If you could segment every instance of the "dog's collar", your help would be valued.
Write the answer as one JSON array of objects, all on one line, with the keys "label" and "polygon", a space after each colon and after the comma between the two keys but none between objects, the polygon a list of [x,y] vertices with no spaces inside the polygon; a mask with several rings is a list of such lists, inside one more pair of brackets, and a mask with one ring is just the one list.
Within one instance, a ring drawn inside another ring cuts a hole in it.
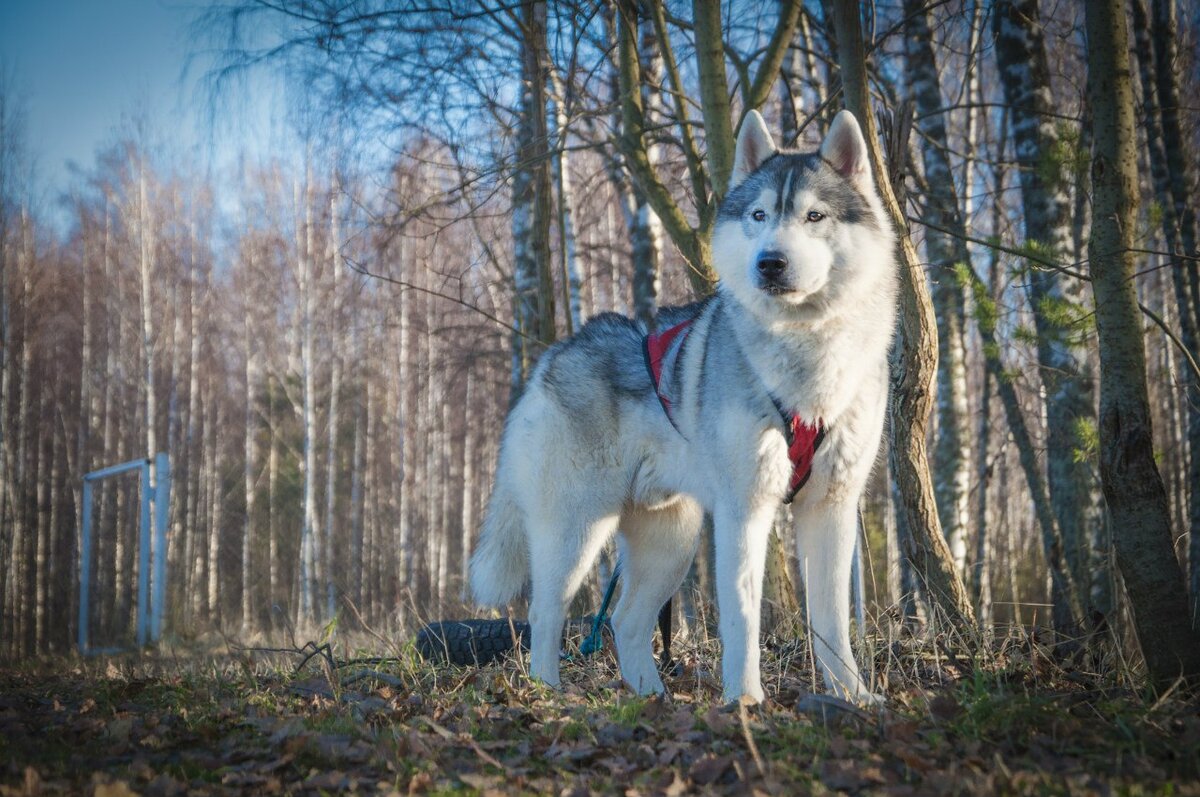
[{"label": "dog's collar", "polygon": [[[671,409],[679,397],[671,394],[672,379],[664,386],[663,372],[673,373],[695,319],[689,319],[666,329],[646,335],[643,341],[644,360],[658,399],[669,422],[682,435]],[[815,455],[827,433],[822,419],[812,424],[789,412],[778,399],[771,395],[772,402],[781,418],[793,469],[783,504],[790,504],[811,475]]]}]

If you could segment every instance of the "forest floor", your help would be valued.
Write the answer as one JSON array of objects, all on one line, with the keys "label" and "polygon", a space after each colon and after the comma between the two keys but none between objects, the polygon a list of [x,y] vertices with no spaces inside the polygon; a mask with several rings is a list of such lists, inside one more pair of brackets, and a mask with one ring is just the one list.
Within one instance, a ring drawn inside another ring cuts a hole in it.
[{"label": "forest floor", "polygon": [[41,661],[0,667],[0,795],[75,794],[101,796],[222,794],[590,794],[654,795],[711,794],[1037,794],[1200,795],[1200,700],[1177,693],[1156,697],[1130,687],[1130,676],[1092,675],[1082,663],[1058,664],[1029,636],[1014,635],[967,659],[930,642],[876,642],[875,670],[886,682],[887,710],[870,713],[814,695],[811,663],[801,643],[765,647],[764,666],[769,703],[751,709],[721,705],[715,643],[683,647],[681,672],[667,679],[669,698],[644,700],[620,686],[610,645],[597,658],[564,664],[564,689],[555,692],[528,682],[517,659],[477,669],[435,666],[419,661],[410,647],[386,652],[334,644],[320,654],[225,647],[223,651],[169,650],[154,655]]}]

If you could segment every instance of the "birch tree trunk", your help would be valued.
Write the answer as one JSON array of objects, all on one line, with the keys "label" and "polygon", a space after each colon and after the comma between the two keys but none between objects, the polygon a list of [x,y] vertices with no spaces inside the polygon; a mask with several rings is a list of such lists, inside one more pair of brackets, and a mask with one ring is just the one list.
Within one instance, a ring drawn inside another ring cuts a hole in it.
[{"label": "birch tree trunk", "polygon": [[343,308],[340,219],[338,201],[342,191],[336,175],[330,193],[330,240],[328,261],[333,271],[332,298],[328,311],[333,317],[328,335],[331,363],[328,405],[326,467],[326,513],[322,548],[319,558],[324,562],[321,588],[325,602],[324,617],[333,618],[335,611],[335,587],[333,575],[333,540],[336,532],[337,484],[338,461],[337,457],[340,398],[343,365],[341,356],[342,344],[346,337],[343,328],[345,321]]},{"label": "birch tree trunk", "polygon": [[554,88],[551,98],[556,142],[553,160],[553,175],[558,198],[557,219],[564,304],[567,308],[566,321],[566,335],[574,334],[582,325],[581,300],[581,280],[574,211],[575,198],[570,173],[570,161],[568,153],[569,115],[569,85],[560,78],[557,71],[550,67],[548,71]]},{"label": "birch tree trunk", "polygon": [[1090,264],[1100,344],[1101,397],[1100,412],[1101,479],[1111,515],[1117,562],[1124,580],[1138,638],[1153,684],[1164,690],[1180,677],[1200,678],[1200,638],[1190,625],[1183,577],[1174,554],[1166,496],[1154,459],[1146,380],[1145,354],[1134,282],[1134,261],[1131,249],[1135,228],[1138,179],[1132,86],[1125,9],[1120,0],[1098,0],[1087,5],[1088,93],[1094,116],[1095,151],[1092,166],[1094,217],[1089,245]]},{"label": "birch tree trunk", "polygon": [[[1093,473],[1085,458],[1080,455],[1095,417],[1093,379],[1086,347],[1086,336],[1080,331],[1086,300],[1082,282],[1065,278],[1053,270],[1033,270],[1028,277],[1038,343],[1037,352],[1045,398],[1047,429],[1047,477],[1055,516],[1063,537],[1065,555],[1076,583],[1088,583],[1087,548],[1093,527],[1099,522],[1099,498]],[[994,7],[997,62],[1011,120],[1014,149],[1022,191],[1025,246],[1054,262],[1069,262],[1073,236],[1069,190],[1070,174],[1061,154],[1066,143],[1059,130],[1037,0],[1003,0]],[[1056,626],[1067,621],[1068,596],[1053,594]]]},{"label": "birch tree trunk", "polygon": [[[245,500],[245,516],[243,526],[241,559],[242,577],[241,626],[243,635],[252,633],[257,627],[256,611],[258,592],[255,586],[259,583],[253,562],[256,544],[255,533],[256,484],[255,472],[257,464],[257,405],[258,359],[251,327],[251,314],[248,307],[243,320],[243,340],[245,351],[245,401],[243,463],[243,480]],[[252,255],[249,264],[251,275],[254,270],[254,260]]]},{"label": "birch tree trunk", "polygon": [[1005,369],[1001,357],[1001,347],[995,335],[997,315],[995,306],[982,283],[971,269],[969,273],[974,287],[976,314],[986,369],[995,382],[1010,432],[1015,443],[1042,535],[1043,552],[1050,576],[1055,628],[1066,635],[1076,633],[1082,626],[1084,614],[1074,576],[1066,557],[1066,545],[1055,514],[1048,486],[1038,465],[1036,448],[1017,394],[1011,373]]},{"label": "birch tree trunk", "polygon": [[897,199],[880,151],[870,102],[858,4],[845,0],[834,3],[834,27],[839,45],[838,56],[846,104],[862,125],[872,165],[875,184],[898,236],[899,264],[901,268],[899,334],[892,356],[891,456],[899,489],[903,497],[908,546],[905,551],[924,580],[929,600],[940,608],[954,625],[974,626],[974,611],[941,532],[932,486],[925,440],[937,363],[936,328],[929,296],[916,252],[910,240],[903,210]]},{"label": "birch tree trunk", "polygon": [[932,297],[937,326],[938,355],[937,366],[937,437],[934,450],[935,492],[939,517],[959,577],[965,576],[971,457],[965,335],[965,307],[963,289],[955,270],[957,264],[968,265],[971,258],[965,243],[966,231],[959,205],[952,169],[947,154],[949,150],[940,79],[935,59],[929,13],[922,0],[905,0],[904,9],[907,21],[906,56],[917,113],[922,119],[923,134],[921,144],[928,193],[925,199],[925,217],[930,223],[925,232],[926,253],[931,266]]},{"label": "birch tree trunk", "polygon": [[[149,216],[147,179],[143,157],[139,162],[139,183],[138,226],[139,257],[141,284],[141,312],[142,352],[144,372],[143,388],[145,420],[145,455],[153,464],[157,451],[156,426],[157,410],[154,373],[155,361],[153,347],[153,309],[152,260],[154,256],[153,221]],[[155,465],[150,465],[150,483],[155,481]],[[151,527],[153,528],[153,502],[151,508]]]},{"label": "birch tree trunk", "polygon": [[[1197,250],[1196,218],[1190,188],[1193,183],[1193,161],[1184,154],[1186,145],[1178,114],[1179,94],[1176,73],[1176,32],[1174,3],[1169,0],[1154,0],[1152,36],[1146,8],[1141,0],[1132,3],[1137,55],[1139,59],[1145,108],[1146,136],[1154,194],[1161,211],[1161,230],[1166,247],[1171,253],[1170,270],[1179,320],[1180,338],[1185,348],[1195,357],[1200,351],[1200,319],[1197,315],[1200,304],[1200,272],[1196,259],[1200,254]],[[1187,362],[1181,365],[1186,420],[1188,521],[1186,525],[1190,538],[1188,557],[1192,625],[1200,629],[1200,379]]]},{"label": "birch tree trunk", "polygon": [[512,231],[514,243],[514,272],[517,327],[521,334],[512,340],[519,355],[519,369],[514,370],[513,394],[509,401],[515,403],[540,351],[536,343],[549,344],[555,339],[555,320],[553,282],[550,260],[549,235],[551,188],[546,118],[546,81],[548,57],[546,51],[546,0],[521,0],[522,54],[522,88],[517,150],[518,165],[513,179],[512,198]]},{"label": "birch tree trunk", "polygon": [[[472,432],[474,424],[467,422],[464,426],[462,451],[461,506],[461,521],[460,600],[465,603],[469,602],[469,568],[471,553],[471,540],[474,533],[475,523],[474,497],[476,488],[474,474],[475,436]],[[471,408],[478,399],[475,395],[474,382],[471,371],[467,371],[463,406]]]},{"label": "birch tree trunk", "polygon": [[14,475],[13,569],[11,579],[13,586],[11,608],[13,619],[11,628],[12,650],[19,658],[29,653],[28,631],[30,574],[28,549],[33,538],[35,519],[30,510],[30,474],[32,470],[29,451],[34,424],[32,414],[32,347],[30,318],[32,314],[34,258],[33,254],[32,225],[27,209],[23,206],[21,211],[17,260],[17,269],[21,282],[21,364],[18,378],[17,439]]},{"label": "birch tree trunk", "polygon": [[[298,281],[302,306],[301,317],[301,343],[303,451],[303,519],[299,565],[298,627],[310,627],[317,619],[316,589],[320,536],[316,502],[316,436],[315,329],[316,299],[313,234],[313,187],[311,171],[307,175],[301,214],[303,219],[297,234]],[[299,188],[296,192],[299,201]]]},{"label": "birch tree trunk", "polygon": [[42,652],[46,643],[48,558],[51,528],[49,522],[48,477],[52,446],[53,433],[35,442],[35,455],[37,462],[34,474],[36,502],[34,512],[34,548],[32,581],[33,603],[31,617],[32,644],[27,652],[36,653]]},{"label": "birch tree trunk", "polygon": [[202,459],[201,441],[199,369],[201,330],[198,283],[201,276],[193,259],[189,261],[188,292],[190,345],[189,357],[188,396],[185,412],[186,443],[184,456],[187,472],[179,481],[183,487],[179,500],[185,503],[187,508],[182,520],[182,529],[177,529],[176,539],[187,540],[183,546],[185,555],[183,565],[185,577],[179,580],[181,589],[179,602],[185,609],[185,622],[196,617],[195,607],[201,590],[193,577],[199,531],[198,514],[200,495],[199,472]]},{"label": "birch tree trunk", "polygon": [[224,504],[223,486],[224,450],[221,439],[224,420],[224,403],[218,399],[216,385],[210,387],[211,416],[209,467],[209,508],[208,519],[209,537],[207,549],[207,606],[209,622],[218,628],[222,622],[224,607],[221,598],[222,574],[221,559],[223,542]]},{"label": "birch tree trunk", "polygon": [[279,490],[280,445],[278,425],[279,421],[275,408],[277,391],[272,378],[268,377],[266,399],[268,416],[269,438],[268,465],[268,517],[267,521],[270,593],[269,598],[272,623],[275,616],[275,606],[284,599],[282,581],[282,564],[280,560],[279,539],[280,533],[278,503],[277,498]]},{"label": "birch tree trunk", "polygon": [[[412,320],[411,291],[403,291],[399,298],[400,308],[399,337],[396,390],[398,394],[395,402],[397,439],[395,445],[391,446],[387,458],[393,465],[399,484],[398,504],[395,513],[399,581],[405,587],[411,584],[413,493],[415,447],[410,447],[408,418],[412,409],[411,362]],[[398,246],[397,260],[402,274],[407,266],[405,242],[401,237]],[[403,625],[406,615],[406,606],[401,602],[396,619]],[[522,342],[519,338],[513,338],[514,353],[520,351]],[[390,492],[387,500],[395,500]]]},{"label": "birch tree trunk", "polygon": [[[660,286],[660,265],[662,253],[662,224],[657,214],[650,205],[643,191],[635,184],[631,187],[632,213],[628,214],[627,221],[632,247],[633,271],[633,303],[635,316],[651,329],[657,309]],[[643,80],[641,88],[645,117],[651,126],[665,125],[667,116],[663,95],[663,66],[654,26],[647,18],[639,21],[639,58],[642,63]],[[651,167],[657,168],[660,158],[660,147],[655,133],[646,144],[646,158]]]}]

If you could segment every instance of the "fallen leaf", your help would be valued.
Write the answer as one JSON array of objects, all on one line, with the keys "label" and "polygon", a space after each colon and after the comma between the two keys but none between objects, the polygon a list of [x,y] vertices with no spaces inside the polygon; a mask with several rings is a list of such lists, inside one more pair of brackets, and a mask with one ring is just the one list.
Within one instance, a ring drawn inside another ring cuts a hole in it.
[{"label": "fallen leaf", "polygon": [[931,714],[936,718],[942,720],[952,720],[964,711],[961,706],[953,697],[946,695],[937,695],[929,701],[929,709]]},{"label": "fallen leaf", "polygon": [[93,793],[93,797],[139,797],[138,793],[132,790],[125,781],[116,781],[111,783],[97,784]]},{"label": "fallen leaf", "polygon": [[351,788],[352,781],[345,773],[338,771],[330,771],[315,774],[305,779],[303,784],[306,789],[324,790],[336,792],[342,792]]},{"label": "fallen leaf", "polygon": [[699,785],[705,786],[713,783],[729,769],[732,763],[732,755],[717,756],[710,752],[695,761],[689,769],[689,778]]},{"label": "fallen leaf", "polygon": [[682,778],[677,770],[672,769],[669,774],[669,780],[664,779],[666,782],[658,786],[664,797],[679,797],[687,792],[688,788],[686,781]]},{"label": "fallen leaf", "polygon": [[899,742],[912,742],[916,740],[918,727],[917,723],[910,721],[903,721],[888,724],[885,730],[886,737],[891,740]]},{"label": "fallen leaf", "polygon": [[721,705],[714,705],[703,715],[703,723],[714,733],[723,734],[740,727],[738,716]]},{"label": "fallen leaf", "polygon": [[187,792],[187,785],[166,773],[161,773],[145,786],[144,791],[146,797],[178,797]]},{"label": "fallen leaf", "polygon": [[431,775],[427,772],[416,772],[410,779],[407,788],[407,794],[410,795],[418,794],[427,790],[431,787],[433,782]]},{"label": "fallen leaf", "polygon": [[460,773],[457,776],[464,784],[479,791],[483,791],[487,789],[499,786],[503,783],[503,779],[499,777],[479,774],[475,773]]},{"label": "fallen leaf", "polygon": [[272,724],[274,729],[269,738],[269,742],[273,745],[277,745],[285,740],[305,733],[306,729],[303,722],[298,719],[289,719],[281,721],[274,721]]},{"label": "fallen leaf", "polygon": [[128,743],[133,724],[133,718],[118,718],[108,722],[106,726],[106,732],[109,738],[118,743]]}]

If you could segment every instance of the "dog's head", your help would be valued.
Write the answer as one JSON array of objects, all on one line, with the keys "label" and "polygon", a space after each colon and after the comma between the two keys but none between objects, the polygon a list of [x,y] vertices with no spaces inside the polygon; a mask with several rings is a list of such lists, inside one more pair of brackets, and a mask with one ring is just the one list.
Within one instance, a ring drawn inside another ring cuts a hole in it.
[{"label": "dog's head", "polygon": [[808,320],[820,319],[852,294],[859,283],[893,265],[893,238],[872,180],[866,144],[856,119],[846,110],[836,116],[818,153],[802,153],[778,150],[760,115],[752,110],[745,118],[737,141],[734,169],[727,194],[720,208],[713,239],[713,258],[724,288],[751,311],[760,311],[769,316]]}]

